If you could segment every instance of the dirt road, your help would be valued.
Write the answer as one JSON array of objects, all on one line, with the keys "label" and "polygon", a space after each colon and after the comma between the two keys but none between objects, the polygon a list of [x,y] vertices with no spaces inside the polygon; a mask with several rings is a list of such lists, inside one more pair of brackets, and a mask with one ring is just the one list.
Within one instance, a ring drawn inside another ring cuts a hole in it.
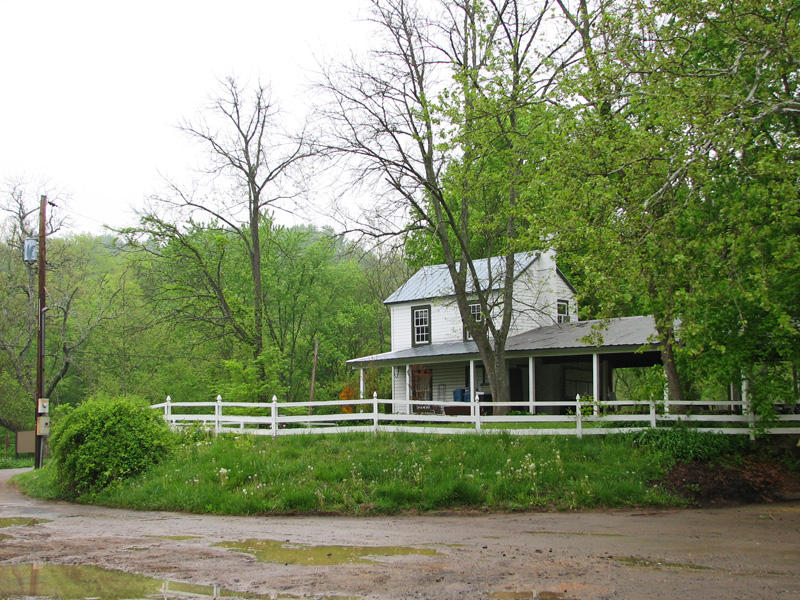
[{"label": "dirt road", "polygon": [[[306,598],[568,599],[633,598],[665,599],[800,598],[800,503],[697,510],[418,516],[376,518],[286,517],[226,517],[120,510],[32,500],[21,495],[7,480],[15,471],[0,471],[0,522],[8,526],[0,528],[0,598],[3,594],[3,574],[24,568],[10,565],[91,565],[168,580],[220,586],[237,597]],[[16,523],[8,517],[36,518],[35,524]]]}]

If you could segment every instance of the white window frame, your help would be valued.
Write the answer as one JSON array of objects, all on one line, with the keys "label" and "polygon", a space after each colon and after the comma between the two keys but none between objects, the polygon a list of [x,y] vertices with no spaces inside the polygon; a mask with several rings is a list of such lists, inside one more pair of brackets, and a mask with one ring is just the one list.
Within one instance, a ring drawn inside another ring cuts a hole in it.
[{"label": "white window frame", "polygon": [[[475,323],[481,323],[483,320],[483,315],[481,307],[479,303],[470,303],[469,306],[470,313]],[[464,339],[468,341],[474,340],[467,326],[465,324],[464,329]]]},{"label": "white window frame", "polygon": [[569,300],[563,299],[557,299],[557,324],[568,323],[571,321],[570,309],[570,305]]},{"label": "white window frame", "polygon": [[[411,306],[411,338],[412,346],[416,346],[427,345],[431,343],[432,335],[432,316],[431,305]],[[422,315],[424,315],[424,322],[422,322]],[[420,319],[418,323],[418,316]]]}]

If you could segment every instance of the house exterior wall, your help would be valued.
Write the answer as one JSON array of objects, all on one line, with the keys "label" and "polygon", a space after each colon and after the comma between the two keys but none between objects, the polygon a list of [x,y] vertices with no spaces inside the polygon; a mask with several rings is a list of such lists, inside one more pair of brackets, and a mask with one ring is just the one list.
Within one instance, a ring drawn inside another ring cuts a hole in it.
[{"label": "house exterior wall", "polygon": [[[563,279],[558,275],[554,253],[549,251],[542,254],[516,281],[514,292],[515,310],[509,335],[514,335],[534,328],[553,324],[557,322],[557,301],[561,299],[570,301],[570,315],[574,321],[577,317],[577,305],[574,293]],[[396,351],[412,347],[412,307],[429,305],[431,309],[431,344],[463,340],[463,323],[454,297],[445,297],[392,304],[390,308],[391,324],[391,350]],[[499,319],[502,308],[499,306],[490,312],[494,318]],[[494,294],[493,300],[498,300],[498,294]]]}]

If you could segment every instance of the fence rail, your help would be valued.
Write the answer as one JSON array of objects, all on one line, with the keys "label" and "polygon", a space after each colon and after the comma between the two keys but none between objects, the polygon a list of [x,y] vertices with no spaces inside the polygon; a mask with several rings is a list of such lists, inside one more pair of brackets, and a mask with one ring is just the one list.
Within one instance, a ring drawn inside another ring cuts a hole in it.
[{"label": "fence rail", "polygon": [[[152,405],[151,409],[163,409],[164,419],[174,428],[198,424],[219,433],[244,433],[258,435],[326,434],[373,431],[442,434],[506,433],[517,435],[600,435],[633,432],[686,421],[699,431],[736,435],[774,434],[800,434],[800,413],[777,414],[767,422],[757,420],[745,403],[708,401],[658,403],[650,401],[617,401],[596,403],[578,398],[571,402],[536,402],[535,410],[555,411],[561,414],[529,414],[529,402],[486,402],[396,401],[378,398],[376,394],[370,399],[282,403],[275,397],[269,403],[223,402],[220,396],[213,402],[172,402],[168,395],[165,402]],[[485,414],[496,407],[506,407],[511,414]],[[228,408],[247,409],[250,414],[224,413]],[[315,409],[326,409],[325,414],[313,413]],[[203,408],[214,410],[203,412],[195,412]],[[379,410],[389,405],[389,412]],[[262,411],[266,414],[251,414]]]}]

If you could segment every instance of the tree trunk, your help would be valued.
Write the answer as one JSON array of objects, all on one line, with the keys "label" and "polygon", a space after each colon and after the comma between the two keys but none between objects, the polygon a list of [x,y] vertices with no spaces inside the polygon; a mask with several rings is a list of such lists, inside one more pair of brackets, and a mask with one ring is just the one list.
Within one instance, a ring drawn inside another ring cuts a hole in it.
[{"label": "tree trunk", "polygon": [[666,374],[670,401],[683,402],[684,398],[683,389],[676,363],[674,353],[674,331],[672,327],[666,327],[658,325],[656,326],[662,346],[661,355]]}]

